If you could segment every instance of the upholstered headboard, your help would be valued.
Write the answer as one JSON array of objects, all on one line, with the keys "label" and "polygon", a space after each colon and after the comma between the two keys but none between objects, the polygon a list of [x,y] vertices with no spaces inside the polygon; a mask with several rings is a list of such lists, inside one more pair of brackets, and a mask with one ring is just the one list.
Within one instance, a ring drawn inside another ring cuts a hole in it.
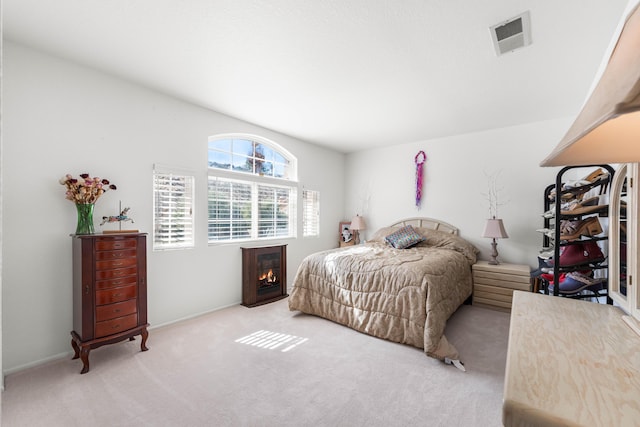
[{"label": "upholstered headboard", "polygon": [[416,227],[427,228],[443,232],[455,235],[458,235],[458,228],[448,223],[435,219],[423,217],[415,217],[413,218],[409,218],[398,221],[395,223],[391,224],[391,226],[403,226],[410,225]]}]

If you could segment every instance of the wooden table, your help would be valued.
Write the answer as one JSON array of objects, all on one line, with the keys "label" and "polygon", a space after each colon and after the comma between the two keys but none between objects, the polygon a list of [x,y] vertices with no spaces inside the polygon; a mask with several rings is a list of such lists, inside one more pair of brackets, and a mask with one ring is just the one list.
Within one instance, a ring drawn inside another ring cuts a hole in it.
[{"label": "wooden table", "polygon": [[503,422],[505,426],[590,426],[640,426],[640,338],[621,319],[623,312],[614,306],[520,291],[515,291],[513,297],[509,341],[506,367],[503,406]]}]

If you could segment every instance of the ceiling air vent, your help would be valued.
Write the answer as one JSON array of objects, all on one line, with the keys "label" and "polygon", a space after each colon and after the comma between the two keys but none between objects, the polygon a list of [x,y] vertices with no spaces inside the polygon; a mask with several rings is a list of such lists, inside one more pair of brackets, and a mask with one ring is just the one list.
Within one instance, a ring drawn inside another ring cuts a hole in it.
[{"label": "ceiling air vent", "polygon": [[498,56],[515,50],[531,44],[530,15],[529,10],[520,15],[491,27],[490,31],[496,52]]}]

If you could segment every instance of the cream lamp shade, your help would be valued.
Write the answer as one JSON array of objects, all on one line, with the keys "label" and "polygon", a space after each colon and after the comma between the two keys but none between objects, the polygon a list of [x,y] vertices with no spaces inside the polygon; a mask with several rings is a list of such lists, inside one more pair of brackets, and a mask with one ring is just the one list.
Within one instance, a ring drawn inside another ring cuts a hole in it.
[{"label": "cream lamp shade", "polygon": [[628,15],[607,63],[600,78],[573,124],[558,145],[547,158],[541,162],[541,166],[565,166],[588,165],[599,163],[623,163],[640,162],[640,6],[636,5]]},{"label": "cream lamp shade", "polygon": [[502,219],[498,219],[492,218],[494,219],[488,219],[486,223],[484,232],[482,237],[495,238],[508,238],[508,236],[503,223]]}]

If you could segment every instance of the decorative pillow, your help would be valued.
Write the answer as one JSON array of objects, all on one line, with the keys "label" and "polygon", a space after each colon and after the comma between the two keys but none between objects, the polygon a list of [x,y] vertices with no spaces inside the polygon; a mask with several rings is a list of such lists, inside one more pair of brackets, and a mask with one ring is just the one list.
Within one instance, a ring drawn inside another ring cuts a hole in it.
[{"label": "decorative pillow", "polygon": [[425,237],[414,230],[412,226],[408,225],[389,235],[385,237],[385,241],[392,246],[397,249],[403,249],[408,248],[421,242],[425,240]]}]

